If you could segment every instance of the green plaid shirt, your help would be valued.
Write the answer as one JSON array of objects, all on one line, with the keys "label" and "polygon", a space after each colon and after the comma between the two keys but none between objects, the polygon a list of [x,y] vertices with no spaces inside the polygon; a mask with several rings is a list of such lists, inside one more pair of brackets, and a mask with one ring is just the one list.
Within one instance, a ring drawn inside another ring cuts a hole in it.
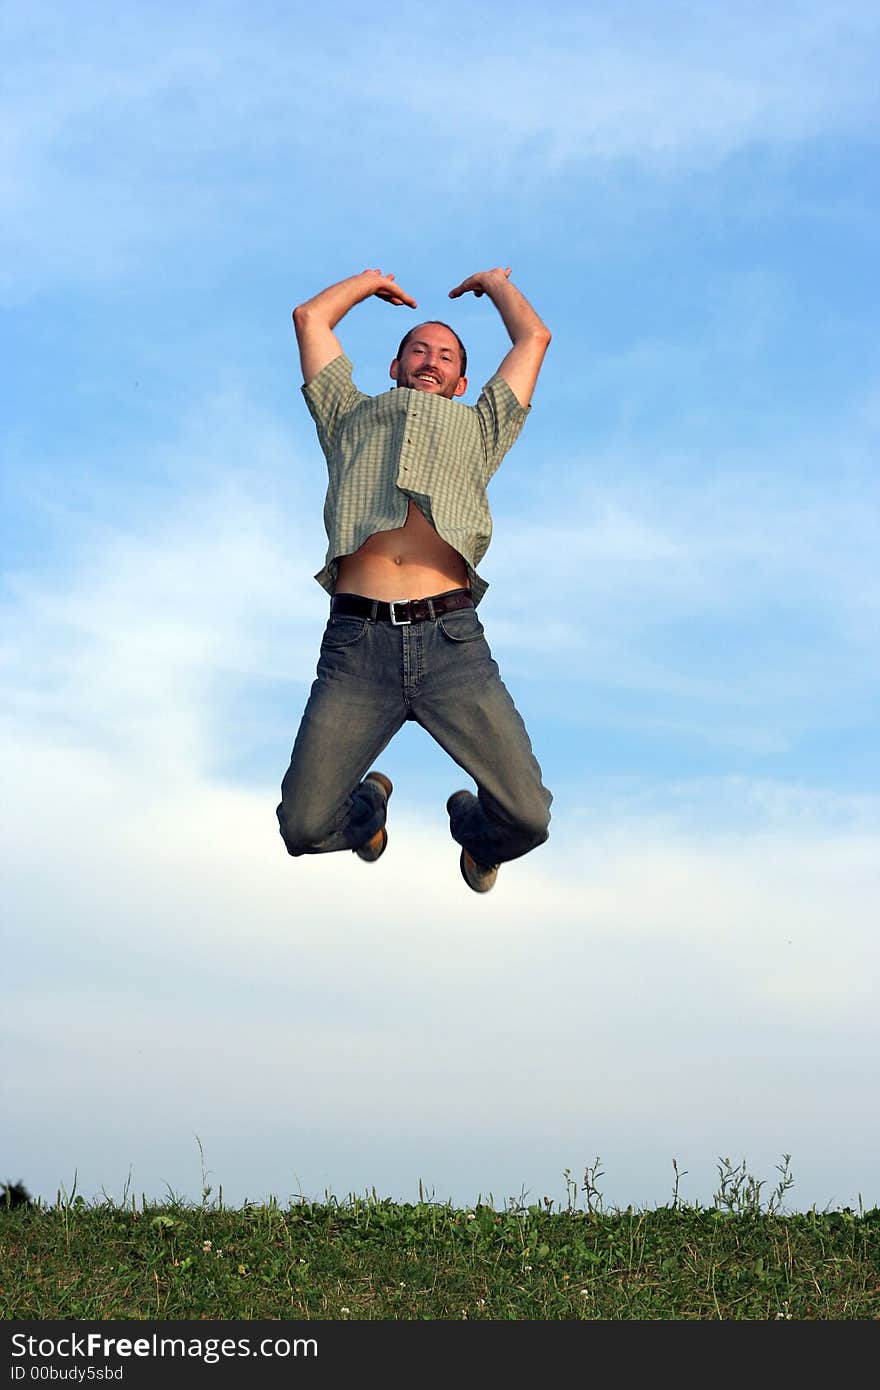
[{"label": "green plaid shirt", "polygon": [[334,589],[338,557],[353,553],[374,533],[403,527],[410,497],[440,536],[464,557],[476,605],[489,587],[475,570],[490,544],[492,526],[485,487],[521,431],[530,407],[522,407],[508,383],[496,373],[483,389],[475,406],[409,388],[394,388],[374,397],[365,395],[351,382],[352,364],[344,353],[332,360],[302,389],[328,465],[329,480],[324,509],[324,521],[329,541],[324,568],[313,577],[331,594]]}]

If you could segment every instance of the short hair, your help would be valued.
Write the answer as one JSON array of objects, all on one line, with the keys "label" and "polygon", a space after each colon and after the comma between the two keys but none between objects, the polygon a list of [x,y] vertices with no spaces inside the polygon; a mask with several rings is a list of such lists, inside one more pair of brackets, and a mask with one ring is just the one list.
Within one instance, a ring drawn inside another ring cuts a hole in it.
[{"label": "short hair", "polygon": [[453,334],[459,347],[461,363],[460,376],[465,377],[467,368],[467,353],[464,345],[459,336],[451,326],[442,321],[436,320],[427,320],[408,331],[400,342],[396,355],[396,360],[399,360],[407,343],[420,327],[428,323],[443,327]]}]

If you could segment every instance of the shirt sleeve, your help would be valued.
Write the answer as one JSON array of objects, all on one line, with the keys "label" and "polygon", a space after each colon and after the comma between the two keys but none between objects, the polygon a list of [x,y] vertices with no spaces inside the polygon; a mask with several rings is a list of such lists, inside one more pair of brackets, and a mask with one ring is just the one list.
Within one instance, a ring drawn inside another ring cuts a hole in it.
[{"label": "shirt sleeve", "polygon": [[352,363],[343,352],[325,365],[310,382],[302,386],[301,390],[315,423],[321,447],[326,457],[332,451],[338,427],[342,420],[364,396],[352,382]]},{"label": "shirt sleeve", "polygon": [[517,438],[530,411],[531,406],[522,406],[512,389],[503,377],[496,373],[485,385],[474,408],[480,425],[486,461],[485,481],[488,482]]}]

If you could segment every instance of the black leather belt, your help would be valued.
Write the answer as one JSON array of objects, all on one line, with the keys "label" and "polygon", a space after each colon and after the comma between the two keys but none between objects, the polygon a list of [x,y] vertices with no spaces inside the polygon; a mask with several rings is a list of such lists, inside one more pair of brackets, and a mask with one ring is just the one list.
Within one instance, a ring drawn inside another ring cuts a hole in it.
[{"label": "black leather belt", "polygon": [[360,617],[399,625],[432,620],[448,612],[474,606],[472,591],[465,589],[458,589],[434,596],[408,600],[396,600],[389,602],[371,599],[361,595],[344,593],[331,596],[331,613]]}]

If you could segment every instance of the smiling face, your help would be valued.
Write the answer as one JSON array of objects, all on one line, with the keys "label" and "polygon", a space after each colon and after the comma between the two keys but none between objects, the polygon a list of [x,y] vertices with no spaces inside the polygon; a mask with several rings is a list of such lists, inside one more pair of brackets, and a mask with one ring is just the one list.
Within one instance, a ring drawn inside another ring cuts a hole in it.
[{"label": "smiling face", "polygon": [[410,332],[398,356],[391,362],[390,375],[399,387],[413,389],[443,396],[449,399],[463,394],[467,387],[467,378],[461,373],[462,359],[460,346],[455,334],[443,324],[426,322]]}]

